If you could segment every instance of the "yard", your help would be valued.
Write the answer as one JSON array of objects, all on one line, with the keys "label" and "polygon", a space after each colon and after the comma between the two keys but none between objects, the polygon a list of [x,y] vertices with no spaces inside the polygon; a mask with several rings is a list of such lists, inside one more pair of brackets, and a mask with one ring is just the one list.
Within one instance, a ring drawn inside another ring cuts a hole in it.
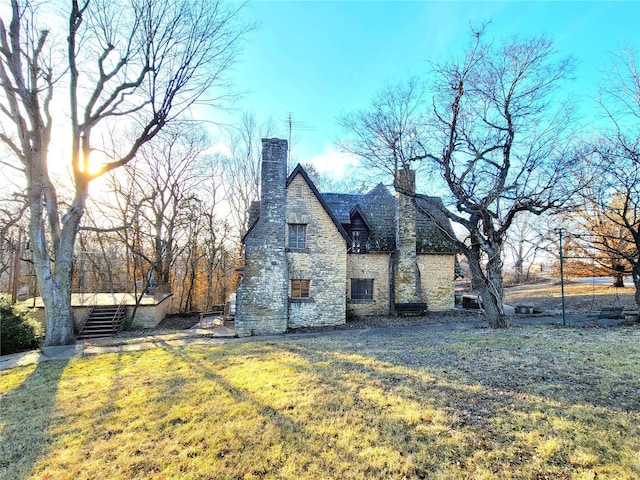
[{"label": "yard", "polygon": [[[566,281],[565,288],[565,306],[567,313],[597,313],[605,307],[622,306],[627,311],[639,311],[634,298],[635,289],[632,285],[621,288],[615,288],[609,283]],[[553,314],[561,313],[562,305],[561,286],[557,280],[548,280],[538,283],[515,286],[505,289],[505,303],[512,305],[529,305],[539,308],[546,313]]]},{"label": "yard", "polygon": [[53,361],[3,372],[0,384],[0,478],[75,479],[235,479],[239,478],[310,479],[405,478],[640,479],[640,331],[637,326],[586,329],[528,326],[499,332],[480,328],[453,329],[442,325],[411,329],[392,329],[385,331],[353,331],[172,348]]}]

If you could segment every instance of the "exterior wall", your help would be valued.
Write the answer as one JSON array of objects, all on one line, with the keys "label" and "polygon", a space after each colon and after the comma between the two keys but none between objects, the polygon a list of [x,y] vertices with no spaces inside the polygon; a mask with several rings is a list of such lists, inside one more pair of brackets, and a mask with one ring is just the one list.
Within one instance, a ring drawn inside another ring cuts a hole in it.
[{"label": "exterior wall", "polygon": [[[155,305],[139,305],[134,320],[132,327],[137,328],[152,328],[157,326],[165,317],[172,302],[172,296],[167,296]],[[127,306],[127,315],[130,319],[134,306]]]},{"label": "exterior wall", "polygon": [[[396,227],[396,258],[394,286],[394,302],[399,303],[415,303],[420,301],[420,274],[416,261],[416,209],[414,203],[414,198],[398,193],[397,195],[395,223]],[[415,171],[403,169],[397,172],[397,182],[400,187],[411,192],[415,191]]]},{"label": "exterior wall", "polygon": [[454,309],[455,255],[449,254],[418,254],[417,261],[420,272],[422,295],[421,301],[426,302],[430,311],[445,311]]},{"label": "exterior wall", "polygon": [[289,279],[310,279],[310,299],[289,299],[288,326],[292,328],[306,326],[319,326],[345,324],[346,302],[346,277],[347,265],[346,242],[317,198],[307,184],[302,175],[297,175],[287,187],[287,205],[286,220],[287,224],[306,224],[306,248],[300,251],[287,249],[287,259],[289,271]]},{"label": "exterior wall", "polygon": [[[80,331],[86,322],[90,313],[90,308],[86,307],[72,307],[72,310],[74,318],[74,328],[76,332]],[[46,315],[44,307],[38,306],[40,307],[31,308],[27,307],[29,312],[29,315],[39,323],[40,323],[43,328],[46,329]]]},{"label": "exterior wall", "polygon": [[245,270],[242,283],[237,290],[237,313],[235,323],[236,335],[243,336],[284,332],[287,327],[288,285],[288,269],[285,248],[286,233],[285,214],[287,152],[287,141],[278,139],[262,139],[262,175],[261,179],[262,195],[259,220],[245,239]]},{"label": "exterior wall", "polygon": [[[347,313],[352,316],[381,315],[389,314],[390,308],[389,302],[390,298],[390,289],[389,280],[391,264],[391,253],[380,252],[382,253],[352,254],[347,255]],[[351,279],[373,279],[373,300],[350,300],[351,296]]]}]

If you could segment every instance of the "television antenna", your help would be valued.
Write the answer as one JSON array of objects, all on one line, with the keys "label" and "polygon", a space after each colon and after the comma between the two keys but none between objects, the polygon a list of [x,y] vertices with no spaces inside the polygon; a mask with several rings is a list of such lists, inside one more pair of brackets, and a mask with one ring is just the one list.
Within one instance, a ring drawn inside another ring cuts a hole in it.
[{"label": "television antenna", "polygon": [[292,131],[312,131],[315,129],[306,123],[295,118],[293,112],[287,112],[285,119],[283,120],[285,123],[288,130],[288,158],[290,162],[291,157]]}]

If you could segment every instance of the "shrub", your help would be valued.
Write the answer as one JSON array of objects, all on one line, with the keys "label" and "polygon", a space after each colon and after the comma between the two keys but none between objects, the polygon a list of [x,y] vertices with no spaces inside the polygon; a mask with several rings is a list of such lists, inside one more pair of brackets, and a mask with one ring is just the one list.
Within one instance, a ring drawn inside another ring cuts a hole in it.
[{"label": "shrub", "polygon": [[37,348],[39,345],[44,333],[41,325],[29,316],[28,312],[23,308],[17,305],[11,304],[10,299],[6,296],[0,296],[0,354],[5,355]]}]

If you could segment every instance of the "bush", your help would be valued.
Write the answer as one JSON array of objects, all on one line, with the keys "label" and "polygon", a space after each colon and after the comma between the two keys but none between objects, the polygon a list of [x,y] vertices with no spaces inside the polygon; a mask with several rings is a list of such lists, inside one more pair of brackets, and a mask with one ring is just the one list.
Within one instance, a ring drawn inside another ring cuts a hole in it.
[{"label": "bush", "polygon": [[6,355],[32,349],[38,348],[44,333],[40,324],[29,316],[28,312],[23,308],[10,303],[10,299],[6,296],[0,296],[0,355]]}]

